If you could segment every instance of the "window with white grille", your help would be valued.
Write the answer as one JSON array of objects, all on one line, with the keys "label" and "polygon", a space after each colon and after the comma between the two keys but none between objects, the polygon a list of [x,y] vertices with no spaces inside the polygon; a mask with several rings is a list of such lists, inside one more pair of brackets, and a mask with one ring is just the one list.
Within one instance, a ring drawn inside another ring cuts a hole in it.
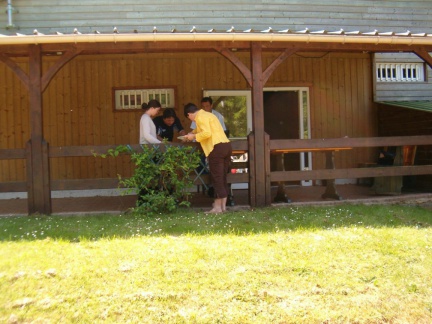
[{"label": "window with white grille", "polygon": [[377,81],[384,82],[424,82],[425,80],[424,66],[423,63],[376,63],[376,73]]},{"label": "window with white grille", "polygon": [[150,100],[154,99],[158,100],[161,104],[162,108],[173,108],[175,104],[175,95],[174,88],[167,88],[145,89],[139,89],[131,88],[125,89],[114,89],[115,110],[128,110],[141,109],[141,105],[144,103],[148,103]]}]

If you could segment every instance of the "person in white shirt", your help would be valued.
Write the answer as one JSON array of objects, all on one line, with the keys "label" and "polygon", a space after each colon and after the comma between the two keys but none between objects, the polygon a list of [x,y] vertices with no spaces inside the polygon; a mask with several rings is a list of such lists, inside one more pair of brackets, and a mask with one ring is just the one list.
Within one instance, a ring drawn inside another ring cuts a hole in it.
[{"label": "person in white shirt", "polygon": [[[156,100],[151,100],[147,103],[142,103],[142,109],[144,110],[144,114],[141,116],[139,128],[139,144],[158,144],[162,142],[157,138],[156,127],[152,119],[152,117],[156,116],[160,110],[161,106],[160,102]],[[143,197],[150,194],[149,188],[145,187],[138,187],[138,205],[145,203]],[[158,188],[154,186],[153,190],[157,190]]]},{"label": "person in white shirt", "polygon": [[[213,101],[211,97],[203,97],[201,100],[201,108],[208,112],[210,112],[214,114],[217,117],[221,124],[224,131],[225,133],[227,129],[224,120],[224,116],[220,113],[212,108],[213,104]],[[190,128],[193,130],[197,128],[196,127],[195,121],[192,121]]]},{"label": "person in white shirt", "polygon": [[162,142],[157,138],[156,130],[156,126],[151,118],[157,115],[161,107],[159,101],[152,99],[147,103],[142,103],[142,109],[145,111],[140,120],[140,127],[139,144],[158,144]]}]

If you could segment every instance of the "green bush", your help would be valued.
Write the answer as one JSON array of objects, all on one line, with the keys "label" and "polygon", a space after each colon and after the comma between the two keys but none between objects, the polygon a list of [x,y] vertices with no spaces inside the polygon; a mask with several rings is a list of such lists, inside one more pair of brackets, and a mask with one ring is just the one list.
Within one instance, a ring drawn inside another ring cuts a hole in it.
[{"label": "green bush", "polygon": [[194,146],[174,146],[165,142],[161,145],[141,145],[142,151],[138,152],[134,151],[128,146],[122,145],[99,156],[104,158],[110,156],[115,157],[120,154],[129,153],[131,156],[131,160],[135,165],[134,174],[129,178],[123,178],[119,174],[119,185],[128,189],[125,193],[137,193],[138,197],[136,206],[133,210],[134,213],[150,215],[173,211],[180,206],[190,207],[189,198],[191,194],[189,191],[193,184],[193,180],[190,176],[198,166],[200,161],[200,153]]}]

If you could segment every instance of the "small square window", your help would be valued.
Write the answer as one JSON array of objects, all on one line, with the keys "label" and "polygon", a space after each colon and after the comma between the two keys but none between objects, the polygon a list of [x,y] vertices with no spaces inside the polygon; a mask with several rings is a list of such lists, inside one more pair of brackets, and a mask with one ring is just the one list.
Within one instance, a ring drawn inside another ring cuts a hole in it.
[{"label": "small square window", "polygon": [[161,104],[162,108],[173,108],[175,105],[175,93],[174,88],[135,88],[132,87],[128,88],[113,88],[114,106],[116,111],[129,110],[141,109],[142,104],[154,99],[158,100]]}]

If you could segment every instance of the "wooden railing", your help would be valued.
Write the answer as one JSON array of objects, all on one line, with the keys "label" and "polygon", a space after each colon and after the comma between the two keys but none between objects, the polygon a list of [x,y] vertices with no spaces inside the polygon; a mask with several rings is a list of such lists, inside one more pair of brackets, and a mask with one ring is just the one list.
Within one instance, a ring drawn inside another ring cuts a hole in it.
[{"label": "wooden railing", "polygon": [[[118,187],[119,183],[118,178],[93,178],[89,179],[58,179],[50,180],[50,190],[74,190],[97,189],[108,189]],[[105,145],[103,146],[77,146],[55,147],[49,147],[48,152],[49,158],[82,157],[91,157],[95,154],[104,154],[110,149],[115,149],[118,145]],[[0,192],[23,192],[27,191],[27,185],[26,181],[16,181],[14,182],[0,182]],[[26,159],[26,149],[0,149],[0,160]],[[242,183],[249,182],[248,174],[243,173],[241,174],[228,174],[228,181],[231,183]],[[237,151],[247,151],[247,140],[232,141],[233,149]],[[209,180],[208,174],[200,175],[201,179],[195,179],[196,186],[202,184],[202,180],[208,184]],[[200,149],[199,143],[173,143],[169,145],[182,145],[195,146]],[[133,150],[138,151],[141,149],[140,145],[129,145]],[[248,167],[243,163],[236,163],[233,165],[237,168]],[[195,175],[190,175],[195,178]]]},{"label": "wooden railing", "polygon": [[[394,137],[349,138],[316,139],[304,140],[270,140],[269,150],[288,149],[297,149],[305,152],[315,150],[338,147],[341,148],[359,148],[396,146],[417,145],[432,145],[432,136],[426,136]],[[417,165],[413,166],[395,166],[387,167],[365,168],[327,169],[312,170],[292,171],[275,171],[271,172],[271,181],[292,181],[307,180],[330,179],[360,178],[369,177],[394,176],[432,174],[432,165]]]},{"label": "wooden railing", "polygon": [[[424,136],[355,138],[335,138],[302,140],[298,139],[292,140],[271,140],[265,141],[267,147],[266,152],[276,151],[281,150],[289,150],[299,152],[317,151],[332,148],[363,148],[412,145],[423,146],[432,146],[432,136],[426,135]],[[327,179],[343,179],[396,176],[432,174],[432,165],[415,165],[411,166],[400,166],[365,168],[327,169],[294,171],[269,171],[268,165],[265,169],[268,174],[267,179],[272,182],[279,181],[293,181]],[[73,190],[114,188],[118,186],[118,178],[100,178],[98,179],[68,179],[50,180],[50,190]],[[95,153],[103,154],[117,145],[110,145],[106,146],[82,146],[48,147],[48,158],[77,157],[91,157]],[[0,149],[0,160],[25,159],[29,162],[28,149]],[[28,191],[27,181],[17,181],[0,183],[0,192],[11,192]],[[230,183],[251,183],[251,178],[256,167],[253,162],[247,165],[251,173],[230,174],[228,178]],[[232,141],[233,150],[238,153],[248,152],[254,139],[250,136],[248,140]],[[257,189],[250,185],[251,196]],[[186,144],[178,143],[176,145],[198,145],[198,143],[190,143]],[[139,149],[140,145],[132,145],[132,149]],[[253,152],[249,153],[249,159],[253,161]],[[201,180],[197,180],[199,185]],[[246,167],[242,164],[241,168]]]}]

